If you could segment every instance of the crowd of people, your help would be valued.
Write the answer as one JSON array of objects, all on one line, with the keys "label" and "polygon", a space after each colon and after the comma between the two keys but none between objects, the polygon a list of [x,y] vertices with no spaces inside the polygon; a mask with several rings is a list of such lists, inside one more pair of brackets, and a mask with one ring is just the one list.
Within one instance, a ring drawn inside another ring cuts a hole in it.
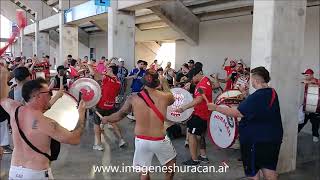
[{"label": "crowd of people", "polygon": [[[283,135],[279,101],[276,91],[268,85],[270,78],[269,72],[263,67],[251,69],[241,60],[226,58],[223,63],[222,68],[226,73],[225,78],[219,78],[218,73],[208,76],[203,73],[203,63],[190,60],[185,63],[176,71],[169,61],[163,69],[156,59],[150,66],[145,60],[138,60],[135,68],[130,71],[126,68],[124,59],[115,57],[110,59],[103,57],[98,61],[94,59],[89,60],[87,56],[82,59],[75,59],[69,54],[64,63],[56,68],[56,74],[50,78],[50,70],[49,56],[45,56],[42,60],[35,57],[27,59],[23,57],[16,57],[12,61],[7,57],[3,57],[0,62],[1,70],[1,93],[0,120],[1,146],[0,151],[8,154],[13,152],[10,146],[10,134],[11,132],[14,147],[9,175],[10,179],[47,179],[52,176],[50,168],[50,161],[56,160],[59,153],[60,143],[69,144],[79,144],[86,122],[86,113],[85,102],[81,101],[79,107],[79,119],[77,127],[71,133],[62,127],[52,119],[46,117],[42,114],[50,108],[78,78],[91,78],[98,82],[101,88],[101,97],[95,108],[91,109],[95,135],[94,150],[104,151],[101,139],[104,123],[111,127],[118,139],[119,148],[125,147],[127,143],[124,139],[118,122],[131,113],[135,118],[135,151],[133,161],[133,166],[151,166],[152,159],[155,154],[162,165],[171,166],[176,163],[176,151],[165,132],[164,124],[167,107],[174,103],[174,98],[169,89],[176,87],[184,88],[193,94],[193,101],[175,110],[180,113],[194,107],[194,112],[186,124],[187,128],[185,146],[189,148],[190,158],[183,162],[184,165],[192,166],[210,162],[206,153],[206,136],[209,122],[212,111],[217,111],[232,117],[238,117],[242,119],[239,123],[241,157],[246,175],[252,179],[258,179],[260,170],[267,179],[277,179],[276,168]],[[237,108],[228,108],[215,105],[213,97],[215,93],[236,89],[241,92],[242,101]],[[319,129],[320,117],[319,113],[308,113],[303,124],[299,125],[299,132],[310,118],[313,129],[313,139],[316,143],[319,139]],[[320,81],[314,78],[314,72],[309,69],[304,72],[305,79],[303,83],[320,85]],[[36,78],[37,67],[44,67],[40,70],[44,72],[44,78]],[[249,96],[249,85],[250,81],[256,91]],[[165,179],[172,179],[174,172],[168,172]],[[52,98],[52,89],[59,89],[58,93]],[[129,93],[127,93],[128,80],[132,80]],[[147,179],[149,174],[140,176]],[[9,92],[5,89],[10,86]]]}]

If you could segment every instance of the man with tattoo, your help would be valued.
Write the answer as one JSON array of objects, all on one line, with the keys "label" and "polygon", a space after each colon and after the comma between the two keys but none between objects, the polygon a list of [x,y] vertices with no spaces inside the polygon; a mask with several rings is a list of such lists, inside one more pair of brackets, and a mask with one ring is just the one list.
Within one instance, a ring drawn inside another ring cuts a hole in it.
[{"label": "man with tattoo", "polygon": [[58,154],[52,147],[55,142],[75,145],[80,143],[80,138],[84,130],[85,124],[85,104],[82,100],[79,105],[79,121],[77,127],[71,132],[60,126],[57,122],[52,119],[46,117],[42,114],[50,106],[49,102],[53,93],[49,89],[45,79],[36,79],[25,83],[22,88],[22,96],[27,104],[23,106],[18,102],[4,98],[0,102],[4,110],[10,114],[14,147],[9,175],[9,179],[34,179],[41,180],[50,179],[53,177],[49,177],[50,171],[50,161],[57,158]]},{"label": "man with tattoo", "polygon": [[[150,167],[154,155],[156,155],[162,166],[165,165],[169,168],[175,164],[176,152],[169,138],[165,136],[164,125],[165,116],[167,113],[167,107],[174,103],[174,98],[167,84],[162,86],[163,92],[156,89],[160,84],[159,76],[155,70],[151,69],[147,70],[145,76],[141,79],[144,85],[144,89],[140,93],[129,96],[121,109],[117,112],[109,116],[102,117],[102,123],[113,123],[121,120],[132,111],[136,120],[135,133],[136,136],[135,141],[135,150],[133,162],[133,166],[136,168],[141,168]],[[167,171],[166,175],[166,179],[173,179],[173,171]],[[144,173],[139,177],[142,179],[150,179],[149,174]]]}]

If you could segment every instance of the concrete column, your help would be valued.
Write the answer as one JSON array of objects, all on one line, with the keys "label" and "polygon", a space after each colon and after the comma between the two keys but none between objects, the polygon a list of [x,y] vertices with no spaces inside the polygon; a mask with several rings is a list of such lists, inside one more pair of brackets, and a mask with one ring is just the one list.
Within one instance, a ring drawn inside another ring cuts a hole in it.
[{"label": "concrete column", "polygon": [[63,35],[62,31],[63,31],[64,18],[64,14],[62,10],[63,8],[63,3],[62,1],[64,0],[59,0],[59,12],[60,10],[59,19],[59,57],[56,62],[58,66],[63,64],[66,57],[64,56],[63,49],[64,45],[63,40]]},{"label": "concrete column", "polygon": [[[63,60],[65,60],[67,56],[67,55],[71,54],[74,59],[77,59],[78,57],[79,52],[78,39],[78,27],[76,26],[70,26],[64,25],[61,32],[58,33],[62,33],[62,41],[63,47],[62,54]],[[57,63],[57,65],[59,65],[63,64],[64,61],[62,61],[61,63],[60,59]],[[61,41],[60,42],[61,44]]]},{"label": "concrete column", "polygon": [[22,38],[22,56],[26,56],[27,58],[29,57],[33,57],[33,43],[34,39],[30,36],[28,36],[24,35]]},{"label": "concrete column", "polygon": [[41,57],[46,56],[44,55],[49,55],[50,53],[50,48],[49,41],[50,41],[49,37],[49,33],[47,32],[41,32],[39,33],[38,42],[38,56]]},{"label": "concrete column", "polygon": [[108,58],[115,57],[120,57],[125,59],[126,66],[131,70],[135,65],[135,17],[134,12],[126,12],[118,11],[118,0],[113,0],[115,1],[110,1],[111,5],[108,10]]},{"label": "concrete column", "polygon": [[278,171],[281,173],[292,171],[296,169],[297,141],[298,111],[299,101],[299,97],[302,92],[299,89],[301,75],[300,66],[304,56],[304,36],[305,28],[306,8],[307,0],[292,1],[284,0],[256,0],[254,3],[253,26],[252,45],[251,67],[264,66],[271,72],[271,86],[277,90],[280,102],[282,117],[282,121],[284,132],[283,142],[281,148],[278,164]]},{"label": "concrete column", "polygon": [[40,55],[38,55],[38,51],[39,39],[39,21],[37,13],[35,13],[35,34],[34,49],[34,55],[36,55],[39,59]]}]

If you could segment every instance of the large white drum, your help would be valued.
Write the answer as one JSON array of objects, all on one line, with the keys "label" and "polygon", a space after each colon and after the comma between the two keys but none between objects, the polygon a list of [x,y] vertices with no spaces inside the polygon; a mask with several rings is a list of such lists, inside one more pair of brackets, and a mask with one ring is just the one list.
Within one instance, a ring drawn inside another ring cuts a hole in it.
[{"label": "large white drum", "polygon": [[174,104],[173,104],[167,108],[167,119],[174,122],[182,122],[190,118],[194,110],[194,108],[187,109],[187,110],[182,113],[175,112],[177,111],[175,110],[193,101],[193,98],[191,94],[186,90],[182,88],[174,88],[170,90],[173,94],[175,98],[175,100]]},{"label": "large white drum", "polygon": [[304,101],[304,110],[305,112],[316,113],[320,113],[320,86],[314,85],[307,85],[305,86]]},{"label": "large white drum", "polygon": [[[238,137],[238,129],[237,122],[236,118],[230,117],[215,111],[213,111],[210,118],[209,127],[209,135],[214,144],[221,148],[228,148],[232,146],[234,144]],[[226,105],[225,105],[221,105],[219,106],[230,107]]]},{"label": "large white drum", "polygon": [[228,90],[226,91],[221,94],[216,98],[215,103],[219,105],[220,104],[239,104],[242,99],[237,98],[242,94],[241,91],[237,90]]},{"label": "large white drum", "polygon": [[[75,129],[79,119],[79,115],[77,107],[77,100],[71,95],[65,92],[62,98],[58,99],[54,105],[47,111],[44,114],[44,116],[48,117],[56,121],[60,125],[70,131]],[[53,95],[54,95],[58,92],[57,90],[53,90]]]}]

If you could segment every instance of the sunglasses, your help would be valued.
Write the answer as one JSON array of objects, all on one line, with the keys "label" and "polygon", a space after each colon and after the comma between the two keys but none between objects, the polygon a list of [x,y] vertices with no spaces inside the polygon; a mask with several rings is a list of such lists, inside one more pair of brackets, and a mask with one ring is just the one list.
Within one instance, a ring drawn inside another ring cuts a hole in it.
[{"label": "sunglasses", "polygon": [[39,92],[39,94],[46,93],[47,93],[51,96],[53,96],[53,94],[52,90],[44,92]]}]

